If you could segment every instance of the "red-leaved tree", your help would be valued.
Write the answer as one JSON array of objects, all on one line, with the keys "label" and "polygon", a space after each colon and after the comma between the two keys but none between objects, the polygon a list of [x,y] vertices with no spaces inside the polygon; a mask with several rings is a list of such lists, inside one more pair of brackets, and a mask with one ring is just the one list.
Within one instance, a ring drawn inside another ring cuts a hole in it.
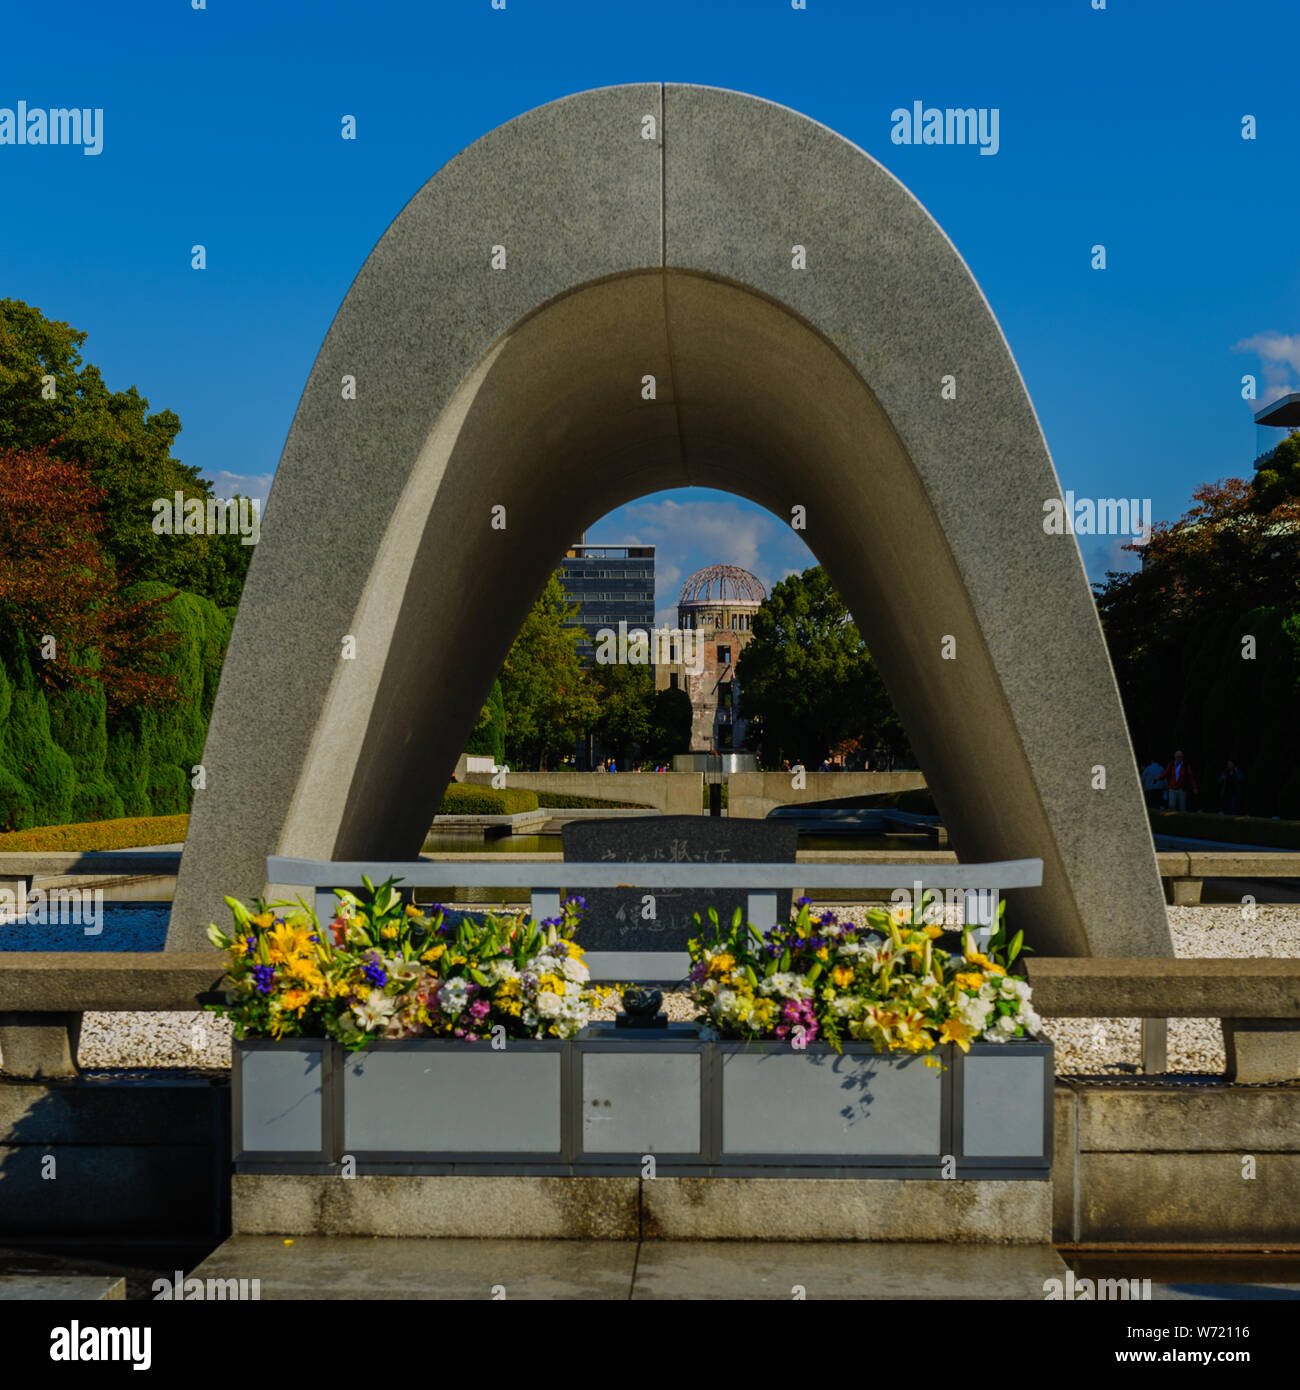
[{"label": "red-leaved tree", "polygon": [[112,710],[174,700],[175,681],[158,670],[160,656],[176,644],[177,636],[161,622],[161,607],[175,595],[132,601],[123,597],[123,580],[99,543],[103,497],[82,464],[52,458],[46,450],[0,450],[0,624],[32,656],[32,665],[48,688],[101,686]]}]

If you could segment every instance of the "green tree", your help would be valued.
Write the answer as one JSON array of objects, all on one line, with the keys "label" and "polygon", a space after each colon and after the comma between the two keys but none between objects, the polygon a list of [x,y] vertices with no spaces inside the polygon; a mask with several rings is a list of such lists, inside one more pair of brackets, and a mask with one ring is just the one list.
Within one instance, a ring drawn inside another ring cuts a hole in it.
[{"label": "green tree", "polygon": [[499,767],[505,760],[505,713],[501,682],[498,677],[494,682],[466,745],[465,751],[470,754],[491,756]]},{"label": "green tree", "polygon": [[1218,808],[1217,774],[1229,757],[1246,771],[1243,808],[1255,814],[1300,815],[1300,513],[1290,452],[1283,444],[1279,468],[1268,478],[1262,469],[1252,483],[1231,478],[1195,489],[1192,506],[1178,522],[1157,526],[1144,549],[1140,570],[1110,573],[1096,588],[1098,607],[1138,758],[1167,759],[1176,747],[1183,748],[1198,778],[1201,809]]},{"label": "green tree", "polygon": [[567,602],[558,571],[550,576],[544,589],[528,615],[504,663],[500,676],[506,726],[505,743],[510,766],[546,768],[547,764],[571,751],[578,735],[596,717],[597,705],[576,652],[582,629],[567,625],[578,613],[578,605]]},{"label": "green tree", "polygon": [[1255,511],[1266,512],[1289,500],[1300,498],[1300,431],[1294,431],[1276,447],[1266,463],[1257,470],[1251,486],[1252,506]]},{"label": "green tree", "polygon": [[646,751],[651,760],[670,764],[674,754],[689,752],[693,720],[693,712],[689,696],[684,690],[666,688],[656,691],[650,719],[650,732]]},{"label": "green tree", "polygon": [[44,448],[56,459],[87,464],[90,478],[103,496],[100,541],[105,551],[132,581],[155,580],[205,595],[222,607],[237,603],[252,551],[235,536],[160,537],[153,532],[153,501],[182,492],[188,497],[211,497],[211,485],[170,453],[182,423],[169,409],[153,413],[134,385],[117,393],[108,389],[97,366],[83,362],[79,352],[87,337],[66,323],[47,319],[37,308],[15,299],[0,299],[0,448],[28,452]]},{"label": "green tree", "polygon": [[849,612],[821,566],[815,566],[776,584],[754,617],[754,637],[744,648],[737,668],[742,716],[754,722],[767,766],[776,766],[785,756],[815,767],[836,745],[855,737],[871,743],[901,741],[901,728],[878,673]]},{"label": "green tree", "polygon": [[651,733],[655,691],[650,666],[611,663],[596,666],[589,676],[600,708],[591,729],[599,740],[603,756],[612,756],[621,768],[628,768],[648,742]]}]

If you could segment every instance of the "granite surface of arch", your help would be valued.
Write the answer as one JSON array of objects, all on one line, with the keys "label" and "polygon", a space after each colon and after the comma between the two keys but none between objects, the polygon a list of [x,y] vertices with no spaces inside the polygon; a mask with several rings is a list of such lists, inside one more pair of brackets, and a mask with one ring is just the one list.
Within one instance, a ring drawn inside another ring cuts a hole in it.
[{"label": "granite surface of arch", "polygon": [[168,948],[200,946],[207,922],[227,920],[222,896],[262,893],[267,853],[314,859],[414,858],[467,734],[524,615],[568,544],[612,507],[663,488],[700,484],[749,497],[785,520],[806,508],[805,538],[847,600],[881,669],[962,860],[1042,857],[1043,887],[1012,895],[1015,917],[1040,952],[1077,955],[1171,955],[1164,901],[1126,724],[1076,541],[1043,532],[1043,502],[1061,491],[1035,412],[999,326],[963,260],[921,204],[874,159],[824,126],[768,101],[713,88],[644,84],[582,92],[521,115],[456,155],[405,206],[363,265],[327,335],[299,404],[274,482],[220,682],[169,928]]}]

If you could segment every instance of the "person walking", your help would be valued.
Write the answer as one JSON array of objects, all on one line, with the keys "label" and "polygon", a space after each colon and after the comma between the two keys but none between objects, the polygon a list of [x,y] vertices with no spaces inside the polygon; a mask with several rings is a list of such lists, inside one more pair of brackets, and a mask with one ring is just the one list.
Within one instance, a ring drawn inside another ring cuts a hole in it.
[{"label": "person walking", "polygon": [[1236,816],[1240,813],[1242,790],[1245,776],[1232,759],[1228,759],[1218,778],[1220,809],[1223,814]]},{"label": "person walking", "polygon": [[1143,769],[1141,775],[1141,783],[1148,810],[1160,810],[1164,801],[1166,782],[1163,768],[1153,756],[1149,763]]},{"label": "person walking", "polygon": [[1173,759],[1165,769],[1165,778],[1168,789],[1168,806],[1172,811],[1185,812],[1188,808],[1187,795],[1189,791],[1194,795],[1199,794],[1198,786],[1189,765],[1185,760],[1183,750],[1175,750]]}]

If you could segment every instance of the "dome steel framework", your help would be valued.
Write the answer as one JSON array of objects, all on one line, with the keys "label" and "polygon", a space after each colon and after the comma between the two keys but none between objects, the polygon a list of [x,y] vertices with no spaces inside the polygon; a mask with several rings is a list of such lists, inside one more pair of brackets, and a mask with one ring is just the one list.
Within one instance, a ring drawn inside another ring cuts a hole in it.
[{"label": "dome steel framework", "polygon": [[679,605],[704,604],[759,604],[765,597],[765,588],[755,576],[741,568],[729,565],[712,565],[698,571],[687,580],[681,591]]}]

